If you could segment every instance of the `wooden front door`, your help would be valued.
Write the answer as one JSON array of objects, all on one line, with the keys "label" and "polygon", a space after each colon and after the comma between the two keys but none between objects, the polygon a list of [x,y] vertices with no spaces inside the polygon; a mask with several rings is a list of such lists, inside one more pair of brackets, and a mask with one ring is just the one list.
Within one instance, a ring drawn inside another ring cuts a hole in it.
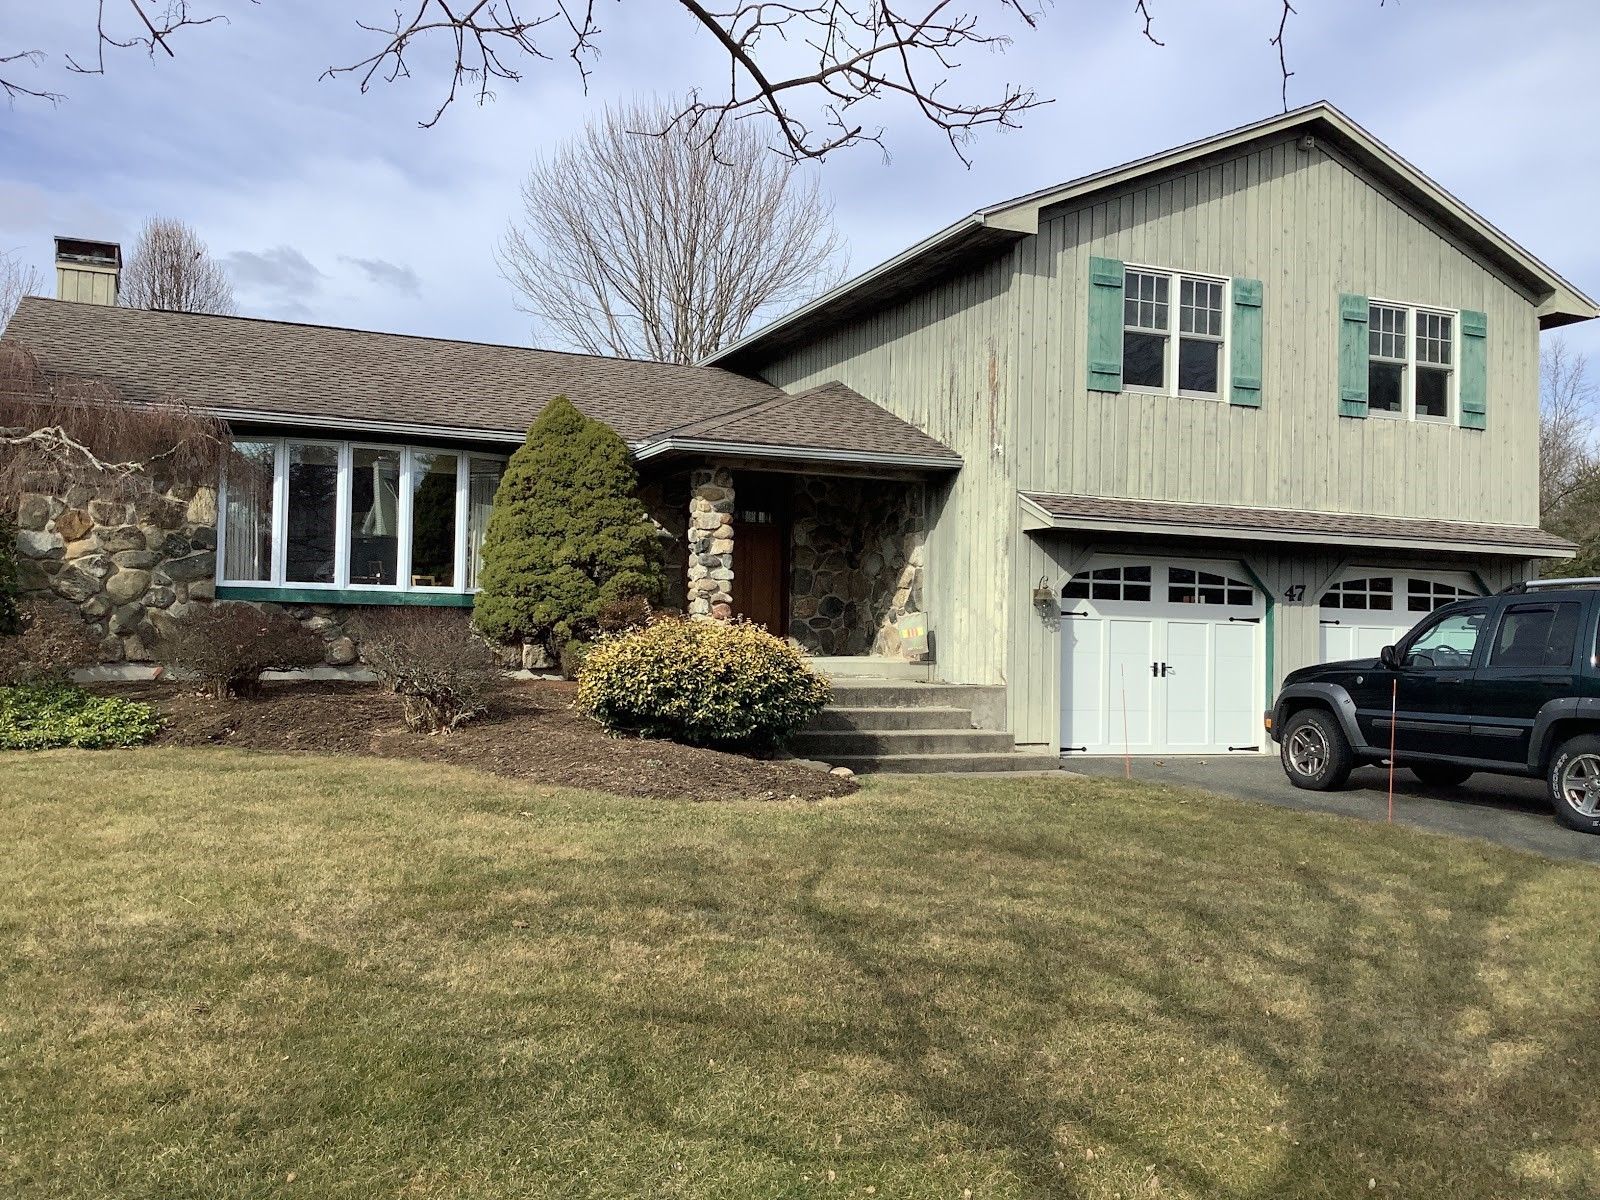
[{"label": "wooden front door", "polygon": [[740,473],[734,477],[735,498],[732,601],[734,614],[766,627],[771,632],[781,637],[788,635],[789,478],[779,475]]}]

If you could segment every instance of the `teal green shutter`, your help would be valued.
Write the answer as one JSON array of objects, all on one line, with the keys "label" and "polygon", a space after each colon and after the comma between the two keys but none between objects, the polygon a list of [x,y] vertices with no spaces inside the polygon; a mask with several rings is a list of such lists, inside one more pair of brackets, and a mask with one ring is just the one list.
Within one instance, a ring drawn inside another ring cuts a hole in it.
[{"label": "teal green shutter", "polygon": [[1487,366],[1487,318],[1484,312],[1462,311],[1460,316],[1461,328],[1460,376],[1459,380],[1460,412],[1459,422],[1462,427],[1481,430],[1486,428]]},{"label": "teal green shutter", "polygon": [[1365,296],[1344,294],[1340,296],[1339,349],[1339,411],[1341,416],[1365,418],[1368,412],[1368,388],[1369,354],[1368,334],[1369,302]]},{"label": "teal green shutter", "polygon": [[1263,289],[1260,280],[1235,278],[1232,282],[1231,377],[1230,403],[1237,406],[1260,407],[1262,396]]},{"label": "teal green shutter", "polygon": [[1089,284],[1087,302],[1087,387],[1091,391],[1116,392],[1122,391],[1122,353],[1124,266],[1122,261],[1093,257],[1089,261]]}]

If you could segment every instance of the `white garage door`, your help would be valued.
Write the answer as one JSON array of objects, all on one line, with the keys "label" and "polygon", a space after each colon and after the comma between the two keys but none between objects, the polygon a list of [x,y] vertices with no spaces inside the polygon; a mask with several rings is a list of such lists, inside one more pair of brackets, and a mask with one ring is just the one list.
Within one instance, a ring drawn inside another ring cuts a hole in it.
[{"label": "white garage door", "polygon": [[1396,644],[1420,619],[1442,605],[1481,593],[1469,575],[1443,572],[1400,572],[1370,568],[1351,568],[1321,597],[1319,662],[1376,658],[1384,646]]},{"label": "white garage door", "polygon": [[1259,749],[1264,605],[1256,589],[1239,577],[1243,572],[1226,564],[1125,561],[1093,564],[1062,589],[1062,750],[1071,753],[1204,753]]}]

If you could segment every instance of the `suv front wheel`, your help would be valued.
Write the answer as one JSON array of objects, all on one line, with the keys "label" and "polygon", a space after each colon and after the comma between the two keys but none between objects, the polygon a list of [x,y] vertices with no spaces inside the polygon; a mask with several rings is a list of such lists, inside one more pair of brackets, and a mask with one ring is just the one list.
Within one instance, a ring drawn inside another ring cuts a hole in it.
[{"label": "suv front wheel", "polygon": [[1307,708],[1296,713],[1287,721],[1280,747],[1280,758],[1287,777],[1293,785],[1302,789],[1324,791],[1335,790],[1345,785],[1354,765],[1354,753],[1335,716],[1322,708]]},{"label": "suv front wheel", "polygon": [[1546,776],[1548,795],[1557,820],[1568,827],[1581,832],[1600,833],[1600,736],[1588,734],[1571,738],[1558,748],[1549,765]]}]

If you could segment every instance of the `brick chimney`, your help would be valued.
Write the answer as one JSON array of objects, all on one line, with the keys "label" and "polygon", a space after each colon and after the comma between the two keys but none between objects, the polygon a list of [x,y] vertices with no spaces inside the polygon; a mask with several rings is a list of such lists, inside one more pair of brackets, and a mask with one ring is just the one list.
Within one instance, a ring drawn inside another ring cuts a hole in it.
[{"label": "brick chimney", "polygon": [[118,301],[122,257],[119,243],[57,236],[54,240],[58,298],[63,300],[115,306]]}]

